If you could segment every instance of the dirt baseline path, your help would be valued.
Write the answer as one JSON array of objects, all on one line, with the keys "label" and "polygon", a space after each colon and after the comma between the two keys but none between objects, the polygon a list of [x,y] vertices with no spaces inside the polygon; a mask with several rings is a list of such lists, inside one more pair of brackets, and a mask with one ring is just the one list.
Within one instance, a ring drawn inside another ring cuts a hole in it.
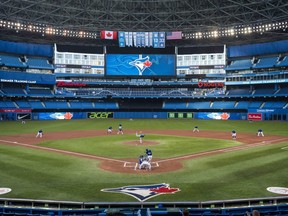
[{"label": "dirt baseline path", "polygon": [[[107,171],[122,173],[161,173],[175,171],[181,169],[182,165],[181,161],[188,159],[207,156],[217,154],[239,150],[260,146],[277,143],[285,141],[288,141],[288,137],[270,135],[263,137],[259,137],[255,134],[242,133],[237,136],[237,141],[242,143],[242,145],[238,146],[204,152],[165,159],[153,158],[152,169],[153,170],[149,171],[135,169],[137,165],[137,158],[118,159],[108,158],[92,155],[44,147],[38,146],[39,142],[54,140],[68,139],[86,137],[107,136],[106,130],[95,130],[91,131],[73,131],[73,133],[69,132],[56,132],[44,134],[44,138],[35,138],[35,134],[25,134],[9,136],[0,136],[0,143],[8,145],[19,145],[25,147],[39,149],[49,151],[80,157],[98,160],[102,161],[101,162],[100,168]],[[231,140],[231,132],[209,131],[192,132],[191,130],[145,130],[145,134],[156,134],[180,136],[198,137],[218,139]],[[145,141],[140,145],[146,146],[157,145],[159,142]],[[139,144],[139,140],[135,139],[135,141],[123,142],[123,144],[134,145]],[[125,134],[135,134],[135,131],[129,130],[125,130]],[[114,133],[115,136],[124,136],[122,135],[118,135]]]}]

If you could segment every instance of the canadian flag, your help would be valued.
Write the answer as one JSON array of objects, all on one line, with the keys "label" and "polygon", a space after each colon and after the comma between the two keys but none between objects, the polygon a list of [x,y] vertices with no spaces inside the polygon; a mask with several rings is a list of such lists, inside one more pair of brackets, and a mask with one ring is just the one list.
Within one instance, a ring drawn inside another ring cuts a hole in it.
[{"label": "canadian flag", "polygon": [[116,40],[117,38],[117,32],[115,31],[107,31],[103,30],[105,31],[101,31],[101,39],[109,39]]}]

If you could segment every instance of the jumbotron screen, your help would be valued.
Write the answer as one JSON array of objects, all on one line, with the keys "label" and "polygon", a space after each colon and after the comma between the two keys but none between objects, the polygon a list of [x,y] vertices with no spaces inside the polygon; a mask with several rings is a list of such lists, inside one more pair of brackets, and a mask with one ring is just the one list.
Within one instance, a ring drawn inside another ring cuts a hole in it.
[{"label": "jumbotron screen", "polygon": [[106,71],[105,76],[117,76],[122,77],[120,76],[131,77],[174,77],[176,74],[176,56],[171,54],[129,54],[106,54]]}]

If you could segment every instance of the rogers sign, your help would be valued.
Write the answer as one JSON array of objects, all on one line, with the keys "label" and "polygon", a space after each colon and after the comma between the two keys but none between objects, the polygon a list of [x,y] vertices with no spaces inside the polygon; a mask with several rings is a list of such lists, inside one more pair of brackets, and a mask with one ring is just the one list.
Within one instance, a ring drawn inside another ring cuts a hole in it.
[{"label": "rogers sign", "polygon": [[59,87],[82,87],[88,85],[84,83],[72,82],[68,82],[60,81],[56,83],[56,86]]},{"label": "rogers sign", "polygon": [[198,87],[201,88],[220,88],[224,87],[224,83],[222,82],[212,82],[214,83],[206,82],[198,82]]}]

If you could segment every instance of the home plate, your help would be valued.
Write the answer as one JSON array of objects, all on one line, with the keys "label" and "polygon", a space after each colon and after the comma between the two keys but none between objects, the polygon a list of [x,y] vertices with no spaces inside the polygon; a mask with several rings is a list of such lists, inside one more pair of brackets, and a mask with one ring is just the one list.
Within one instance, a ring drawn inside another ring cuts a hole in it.
[{"label": "home plate", "polygon": [[15,141],[14,143],[19,143]]},{"label": "home plate", "polygon": [[269,187],[268,186],[267,191],[278,194],[284,195],[288,195],[288,188],[280,187]]}]

